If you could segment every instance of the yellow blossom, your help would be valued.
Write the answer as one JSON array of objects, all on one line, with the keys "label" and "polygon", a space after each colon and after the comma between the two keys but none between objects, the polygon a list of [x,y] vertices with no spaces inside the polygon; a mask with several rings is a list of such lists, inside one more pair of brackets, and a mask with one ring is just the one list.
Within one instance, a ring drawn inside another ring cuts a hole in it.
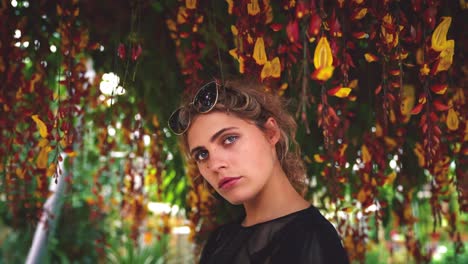
[{"label": "yellow blossom", "polygon": [[445,49],[447,44],[447,35],[451,22],[452,18],[450,17],[442,17],[442,19],[441,23],[437,26],[432,35],[431,40],[431,45],[434,50],[439,52]]},{"label": "yellow blossom", "polygon": [[226,0],[226,1],[228,4],[228,14],[232,14],[233,8],[233,0]]},{"label": "yellow blossom", "polygon": [[447,40],[446,43],[445,47],[442,51],[439,56],[440,60],[437,66],[435,73],[448,70],[452,64],[453,63],[454,47],[455,45],[454,40]]},{"label": "yellow blossom", "polygon": [[271,76],[275,78],[279,78],[281,75],[281,65],[280,61],[278,57],[275,57],[271,62],[272,67],[272,71]]},{"label": "yellow blossom", "polygon": [[423,75],[428,75],[430,71],[430,70],[427,64],[424,64],[422,68],[420,69],[420,73]]},{"label": "yellow blossom", "polygon": [[258,1],[259,0],[251,0],[251,2],[247,4],[248,14],[253,16],[257,15],[260,11],[260,7]]},{"label": "yellow blossom", "polygon": [[253,54],[253,57],[258,65],[264,65],[267,61],[267,57],[265,49],[264,41],[262,37],[258,37],[255,43]]},{"label": "yellow blossom", "polygon": [[453,131],[457,130],[459,126],[459,122],[458,113],[452,108],[448,110],[447,118],[446,119],[446,124],[449,130]]},{"label": "yellow blossom", "polygon": [[186,19],[188,15],[186,11],[186,8],[184,7],[180,7],[177,14],[177,23],[180,24],[184,24],[186,21]]},{"label": "yellow blossom", "polygon": [[367,163],[371,161],[371,155],[366,145],[362,145],[361,150],[361,156],[364,163]]},{"label": "yellow blossom", "polygon": [[49,152],[53,149],[49,146],[47,146],[42,148],[41,148],[38,156],[36,161],[36,165],[38,169],[45,169],[47,168],[48,160],[48,156]]},{"label": "yellow blossom", "polygon": [[48,132],[47,127],[44,123],[38,116],[39,115],[32,115],[31,118],[33,119],[37,126],[40,134],[42,138],[46,138],[48,136]]},{"label": "yellow blossom", "polygon": [[231,31],[233,35],[233,36],[237,36],[238,34],[238,30],[235,25],[231,25]]},{"label": "yellow blossom", "polygon": [[333,62],[333,58],[330,46],[328,41],[326,37],[321,37],[319,41],[315,50],[314,55],[313,62],[316,69],[318,69],[332,66]]},{"label": "yellow blossom", "polygon": [[186,0],[186,8],[189,9],[195,9],[197,4],[197,1],[195,0]]}]

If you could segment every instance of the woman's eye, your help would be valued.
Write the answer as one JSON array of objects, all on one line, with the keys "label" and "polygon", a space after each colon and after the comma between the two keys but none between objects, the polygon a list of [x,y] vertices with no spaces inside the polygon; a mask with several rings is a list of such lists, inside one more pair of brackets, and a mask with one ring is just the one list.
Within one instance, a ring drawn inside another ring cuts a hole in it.
[{"label": "woman's eye", "polygon": [[223,143],[228,145],[234,143],[238,138],[238,136],[234,136],[232,135],[230,136],[229,136],[225,138]]},{"label": "woman's eye", "polygon": [[195,160],[198,162],[205,160],[208,156],[208,151],[204,150],[201,150],[197,152],[194,156]]}]

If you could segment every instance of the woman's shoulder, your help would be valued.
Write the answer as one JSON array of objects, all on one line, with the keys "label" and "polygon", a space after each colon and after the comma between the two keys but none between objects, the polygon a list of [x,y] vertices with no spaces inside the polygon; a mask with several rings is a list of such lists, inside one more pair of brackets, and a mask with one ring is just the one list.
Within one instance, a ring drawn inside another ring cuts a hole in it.
[{"label": "woman's shoulder", "polygon": [[312,206],[307,209],[300,212],[298,216],[283,229],[280,241],[284,244],[285,252],[295,252],[295,254],[291,254],[287,253],[286,256],[296,255],[301,260],[314,260],[314,263],[348,263],[348,259],[347,254],[341,242],[341,239],[337,231],[330,221],[327,220],[320,212],[317,208]]}]

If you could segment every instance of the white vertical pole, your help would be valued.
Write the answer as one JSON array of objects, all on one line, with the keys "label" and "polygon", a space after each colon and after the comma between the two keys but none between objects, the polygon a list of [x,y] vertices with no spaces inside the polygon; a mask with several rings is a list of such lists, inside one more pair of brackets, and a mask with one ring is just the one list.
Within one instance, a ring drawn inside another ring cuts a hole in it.
[{"label": "white vertical pole", "polygon": [[46,201],[44,205],[43,210],[34,234],[33,241],[26,260],[25,264],[33,264],[40,263],[45,252],[47,248],[49,229],[54,226],[54,222],[57,218],[56,216],[60,210],[62,205],[61,201],[66,185],[65,175],[63,166],[63,162],[66,158],[66,154],[62,153],[63,160],[58,163],[59,169],[63,174],[57,177],[57,185],[54,180],[51,183],[49,188],[52,193]]}]

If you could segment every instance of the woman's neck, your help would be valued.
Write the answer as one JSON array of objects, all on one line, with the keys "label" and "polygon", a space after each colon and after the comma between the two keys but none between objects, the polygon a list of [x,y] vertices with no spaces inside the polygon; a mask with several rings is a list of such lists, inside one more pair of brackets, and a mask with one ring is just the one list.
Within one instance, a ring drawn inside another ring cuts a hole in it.
[{"label": "woman's neck", "polygon": [[249,226],[271,220],[306,208],[310,206],[310,203],[305,200],[294,188],[278,163],[279,168],[275,170],[276,172],[265,185],[259,193],[255,197],[255,198],[244,203],[244,205],[246,216],[242,224],[244,226]]}]

